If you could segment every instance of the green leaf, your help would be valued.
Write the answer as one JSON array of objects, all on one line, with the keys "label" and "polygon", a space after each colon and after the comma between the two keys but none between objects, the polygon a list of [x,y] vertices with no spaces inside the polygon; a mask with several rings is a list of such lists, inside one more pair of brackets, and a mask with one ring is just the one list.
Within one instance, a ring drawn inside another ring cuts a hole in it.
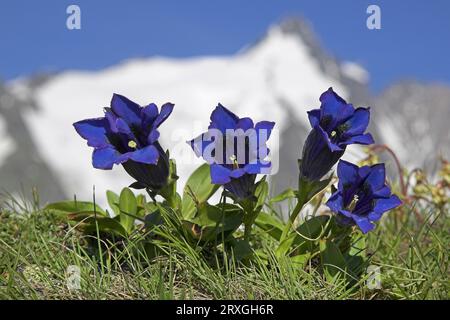
[{"label": "green leaf", "polygon": [[197,207],[204,203],[217,191],[220,186],[211,183],[210,172],[210,166],[207,164],[203,164],[194,171],[189,178],[184,188],[182,203],[182,212],[183,218],[188,219],[194,217],[197,211]]},{"label": "green leaf", "polygon": [[344,254],[347,264],[350,273],[356,277],[358,277],[364,271],[367,266],[366,247],[366,236],[360,232],[355,232],[351,237],[351,242],[350,247],[348,253]]},{"label": "green leaf", "polygon": [[296,232],[292,232],[279,246],[276,251],[277,256],[279,256],[293,253],[297,254],[303,254],[308,252],[312,253],[317,246],[318,237],[321,235],[326,228],[329,220],[329,216],[317,216],[309,219],[303,222],[296,230]]},{"label": "green leaf", "polygon": [[46,206],[43,210],[52,212],[57,215],[65,215],[74,213],[90,211],[95,212],[99,215],[107,216],[106,212],[103,209],[91,202],[80,201],[76,201],[70,200],[72,201],[65,201],[52,203]]},{"label": "green leaf", "polygon": [[231,204],[225,204],[222,209],[222,205],[214,206],[205,203],[199,208],[198,213],[194,218],[184,220],[185,227],[186,227],[190,230],[193,237],[205,241],[209,241],[215,239],[221,240],[222,236],[226,239],[231,234],[242,224],[243,212],[239,207]]},{"label": "green leaf", "polygon": [[136,198],[133,193],[129,188],[124,188],[121,193],[119,198],[120,218],[120,222],[125,229],[128,233],[132,231],[134,224],[135,218],[132,216],[136,216],[137,212],[137,202]]},{"label": "green leaf", "polygon": [[324,240],[320,240],[320,251],[321,263],[326,276],[329,282],[334,282],[338,280],[342,280],[346,278],[347,268],[346,260],[339,249],[337,245],[330,240],[326,240],[322,239]]},{"label": "green leaf", "polygon": [[266,180],[265,176],[257,183],[255,191],[255,196],[257,200],[253,211],[259,213],[264,205],[265,202],[268,194],[269,190],[268,184]]},{"label": "green leaf", "polygon": [[291,262],[296,266],[299,268],[304,268],[305,266],[308,262],[311,257],[311,254],[309,253],[304,253],[306,254],[297,255],[290,257]]},{"label": "green leaf", "polygon": [[300,177],[299,184],[299,190],[297,195],[300,202],[301,201],[304,205],[308,202],[316,195],[327,187],[331,181],[333,177],[333,173],[329,176],[330,177],[320,181],[311,181],[313,182],[303,179],[305,178]]},{"label": "green leaf", "polygon": [[161,225],[163,222],[163,220],[161,214],[159,210],[157,210],[147,215],[146,215],[144,219],[146,228],[151,228],[155,226]]},{"label": "green leaf", "polygon": [[289,188],[283,191],[283,192],[272,198],[270,200],[271,203],[275,203],[283,201],[287,199],[295,198],[297,196],[295,191],[291,188]]},{"label": "green leaf", "polygon": [[255,221],[255,224],[260,228],[265,231],[271,236],[275,239],[279,241],[280,238],[282,233],[283,229],[284,226],[282,221],[276,217],[268,214],[264,212],[260,212]]},{"label": "green leaf", "polygon": [[107,197],[107,200],[110,207],[113,211],[115,215],[115,216],[120,215],[119,200],[119,196],[115,193],[112,191],[108,190],[106,193]]},{"label": "green leaf", "polygon": [[253,253],[253,251],[248,241],[244,240],[236,240],[232,242],[232,248],[235,260],[238,261],[249,258]]},{"label": "green leaf", "polygon": [[86,218],[79,225],[78,223],[78,228],[82,230],[85,234],[92,234],[96,232],[96,221],[98,226],[99,232],[106,233],[114,234],[123,237],[127,237],[127,232],[123,226],[118,221],[114,219],[109,217],[97,216],[97,217],[91,215]]}]

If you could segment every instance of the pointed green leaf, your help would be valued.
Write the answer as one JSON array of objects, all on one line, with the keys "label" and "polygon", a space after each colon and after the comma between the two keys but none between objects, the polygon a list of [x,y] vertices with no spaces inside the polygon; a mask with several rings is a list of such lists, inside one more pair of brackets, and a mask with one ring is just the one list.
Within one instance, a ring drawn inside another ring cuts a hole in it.
[{"label": "pointed green leaf", "polygon": [[73,213],[90,211],[95,212],[99,215],[107,216],[105,211],[97,205],[91,202],[79,201],[71,201],[65,201],[52,203],[47,205],[43,210],[52,212],[57,215],[65,215]]},{"label": "pointed green leaf", "polygon": [[217,191],[220,186],[212,184],[210,174],[210,168],[208,164],[203,164],[194,171],[189,178],[185,185],[184,190],[182,202],[182,214],[185,219],[192,218],[195,214],[197,210],[197,206],[205,202]]},{"label": "pointed green leaf", "polygon": [[108,190],[106,193],[107,197],[107,200],[110,207],[113,211],[115,215],[115,216],[120,215],[119,200],[119,196],[115,193],[112,191]]},{"label": "pointed green leaf", "polygon": [[255,224],[260,228],[265,231],[271,236],[275,239],[278,240],[280,239],[284,226],[282,221],[276,217],[268,214],[264,212],[260,212],[255,221]]},{"label": "pointed green leaf", "polygon": [[329,220],[329,216],[317,216],[309,219],[303,222],[296,230],[296,232],[292,232],[279,246],[276,251],[277,256],[285,255],[294,252],[298,255],[299,254],[303,254],[308,252],[312,253],[317,246],[317,242],[320,235],[326,230]]},{"label": "pointed green leaf", "polygon": [[255,191],[255,196],[257,200],[256,203],[254,210],[256,212],[260,212],[263,207],[267,197],[269,190],[269,188],[265,175],[257,184]]},{"label": "pointed green leaf", "polygon": [[288,188],[281,193],[274,197],[270,199],[270,202],[273,203],[279,202],[283,201],[287,199],[291,199],[296,197],[296,194],[293,188]]},{"label": "pointed green leaf", "polygon": [[135,218],[132,216],[136,216],[137,212],[137,202],[136,198],[133,193],[129,188],[124,188],[121,193],[119,198],[120,218],[120,222],[127,232],[131,232],[134,226]]},{"label": "pointed green leaf", "polygon": [[346,278],[347,269],[347,265],[344,257],[340,251],[337,245],[330,240],[326,240],[322,239],[324,240],[320,240],[320,249],[321,263],[328,281],[333,282],[337,280],[342,280]]}]

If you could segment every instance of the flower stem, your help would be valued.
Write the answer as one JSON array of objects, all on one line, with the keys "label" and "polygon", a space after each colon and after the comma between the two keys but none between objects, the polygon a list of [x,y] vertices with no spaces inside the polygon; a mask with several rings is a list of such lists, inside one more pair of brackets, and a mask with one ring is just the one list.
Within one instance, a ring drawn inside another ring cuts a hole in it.
[{"label": "flower stem", "polygon": [[288,235],[294,222],[304,205],[304,201],[301,201],[299,200],[296,205],[290,216],[284,229],[280,238],[280,243],[284,241]]}]

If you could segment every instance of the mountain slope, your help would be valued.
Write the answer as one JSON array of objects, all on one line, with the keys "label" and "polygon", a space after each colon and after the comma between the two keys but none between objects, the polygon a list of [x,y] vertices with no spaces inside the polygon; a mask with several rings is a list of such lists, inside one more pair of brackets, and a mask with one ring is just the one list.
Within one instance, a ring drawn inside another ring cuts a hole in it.
[{"label": "mountain slope", "polygon": [[[309,129],[306,111],[319,106],[318,96],[330,86],[356,106],[373,106],[371,131],[379,142],[394,143],[405,160],[412,151],[405,146],[414,132],[405,133],[411,120],[402,123],[403,116],[419,117],[421,121],[427,120],[429,130],[434,130],[433,124],[436,120],[431,109],[424,110],[429,116],[409,112],[411,101],[398,108],[407,97],[420,104],[428,103],[420,97],[441,93],[418,88],[419,95],[387,93],[375,99],[370,96],[367,87],[368,76],[366,71],[356,64],[349,62],[341,63],[325,52],[306,23],[301,20],[290,19],[271,27],[265,36],[253,45],[232,56],[220,56],[173,59],[158,57],[131,60],[97,72],[68,71],[42,78],[19,79],[8,85],[8,95],[14,95],[18,105],[4,119],[8,126],[9,137],[23,136],[21,144],[16,146],[21,159],[5,160],[0,170],[0,177],[5,177],[11,165],[25,167],[33,156],[42,165],[36,169],[40,176],[33,176],[32,182],[39,186],[52,185],[43,199],[54,200],[77,193],[78,198],[91,199],[92,185],[96,185],[97,201],[104,203],[104,193],[108,188],[117,191],[133,182],[119,166],[110,171],[94,170],[91,165],[91,150],[73,129],[72,123],[81,119],[101,116],[103,107],[108,106],[113,92],[122,94],[142,105],[154,102],[159,105],[169,101],[175,103],[174,112],[161,128],[161,139],[164,147],[170,149],[171,156],[177,160],[181,186],[200,161],[185,142],[207,129],[210,111],[220,102],[241,116],[251,116],[255,121],[266,120],[276,121],[276,131],[270,140],[273,159],[278,172],[272,179],[275,192],[296,184],[297,163],[303,142]],[[14,174],[2,180],[1,187],[7,187],[11,178],[16,183],[30,180],[29,174],[22,174],[15,169]],[[348,160],[362,156],[359,147],[350,147],[346,154]],[[449,98],[444,95],[440,113],[448,115]],[[443,123],[440,133],[422,133],[425,137],[445,136],[446,127]],[[9,123],[17,117],[18,125]],[[444,140],[435,143],[441,144],[449,140]]]}]

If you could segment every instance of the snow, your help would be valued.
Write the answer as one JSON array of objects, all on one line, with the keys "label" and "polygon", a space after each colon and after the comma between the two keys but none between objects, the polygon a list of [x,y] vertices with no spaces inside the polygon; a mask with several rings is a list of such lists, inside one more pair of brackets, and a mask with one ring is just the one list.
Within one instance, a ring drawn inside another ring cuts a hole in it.
[{"label": "snow", "polygon": [[[72,123],[82,119],[102,116],[102,108],[108,106],[113,93],[120,93],[142,105],[154,102],[159,106],[166,102],[176,103],[173,114],[161,127],[162,146],[170,149],[171,157],[177,159],[179,186],[183,186],[188,176],[200,163],[185,141],[195,137],[207,128],[211,111],[220,102],[242,117],[250,116],[256,121],[267,120],[276,121],[276,129],[281,131],[287,123],[287,113],[279,104],[280,96],[294,106],[296,115],[305,126],[309,127],[306,111],[319,106],[318,96],[331,86],[345,98],[348,93],[345,87],[335,80],[325,75],[314,57],[310,56],[308,49],[298,36],[281,32],[279,27],[273,26],[264,40],[257,45],[232,56],[217,56],[180,59],[157,57],[128,61],[113,67],[96,72],[71,71],[60,74],[36,89],[34,93],[39,108],[27,110],[26,121],[43,158],[61,179],[69,194],[77,194],[79,199],[91,199],[92,185],[96,185],[97,199],[101,204],[105,202],[104,192],[109,189],[117,191],[133,182],[120,167],[114,167],[111,172],[91,168],[91,149],[73,130]],[[276,158],[278,142],[275,135],[272,139],[272,151]]]},{"label": "snow", "polygon": [[347,61],[342,63],[341,68],[342,71],[344,75],[358,82],[363,84],[367,84],[369,80],[369,73],[360,65],[356,63]]},{"label": "snow", "polygon": [[0,137],[2,137],[0,140],[0,167],[4,164],[7,158],[15,151],[16,147],[16,145],[14,141],[9,135],[7,130],[7,126],[5,120],[0,115]]}]

